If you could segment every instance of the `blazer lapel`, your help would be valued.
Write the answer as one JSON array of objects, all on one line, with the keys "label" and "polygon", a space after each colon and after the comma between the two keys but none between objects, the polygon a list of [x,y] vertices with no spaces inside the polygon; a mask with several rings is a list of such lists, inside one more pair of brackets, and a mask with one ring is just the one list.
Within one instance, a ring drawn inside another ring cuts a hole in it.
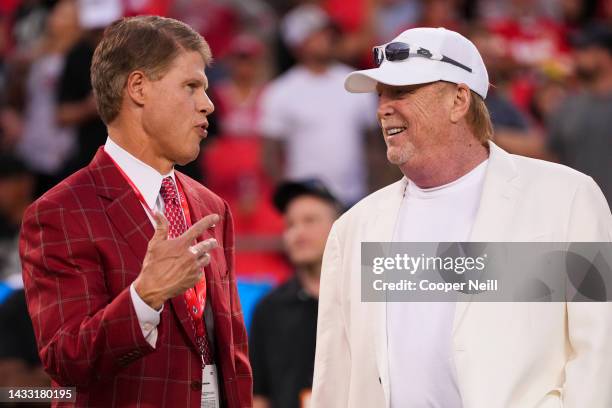
[{"label": "blazer lapel", "polygon": [[[108,155],[101,146],[90,165],[90,169],[93,175],[96,185],[98,194],[109,202],[104,208],[110,221],[118,233],[127,243],[139,266],[142,267],[148,244],[154,233],[154,229],[145,211],[133,190],[125,180]],[[171,299],[172,308],[181,324],[194,349],[197,350],[194,331],[183,295],[179,295]],[[195,194],[191,194],[190,211],[192,211],[192,221],[201,218],[200,205],[193,205]],[[188,189],[185,189],[185,194],[189,197]]]},{"label": "blazer lapel", "polygon": [[149,241],[153,235],[154,229],[136,195],[102,147],[101,146],[89,166],[95,182],[98,195],[107,200],[105,211],[111,223],[122,238],[127,242],[132,253],[136,258],[141,267]]},{"label": "blazer lapel", "polygon": [[[478,212],[470,237],[470,242],[503,242],[508,240],[508,232],[512,225],[513,215],[517,201],[520,196],[520,178],[511,155],[500,148],[492,142],[489,142],[490,152],[489,161]],[[458,300],[456,309],[453,333],[457,331],[471,303],[471,295],[462,295]]]},{"label": "blazer lapel", "polygon": [[[377,242],[392,242],[400,207],[402,202],[407,184],[407,179],[403,178],[389,187],[389,190],[385,196],[380,198],[374,215],[367,224],[365,231],[368,241]],[[374,338],[376,357],[379,369],[387,407],[390,405],[390,393],[389,378],[387,336],[387,302],[373,302],[368,306],[372,312],[371,318],[374,332]]]}]

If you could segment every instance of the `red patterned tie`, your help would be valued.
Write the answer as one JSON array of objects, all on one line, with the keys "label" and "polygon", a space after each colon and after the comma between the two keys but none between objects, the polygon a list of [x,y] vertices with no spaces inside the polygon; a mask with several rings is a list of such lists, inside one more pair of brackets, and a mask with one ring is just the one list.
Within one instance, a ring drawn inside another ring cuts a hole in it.
[{"label": "red patterned tie", "polygon": [[[165,215],[169,223],[169,238],[177,238],[187,231],[187,227],[181,204],[173,178],[169,176],[163,179],[160,191],[165,207]],[[193,330],[196,335],[198,344],[201,349],[204,362],[207,365],[212,363],[212,355],[207,334],[205,328],[203,331],[204,334],[201,338],[197,336],[196,324],[204,325],[204,321],[195,323],[191,312],[189,312]],[[185,299],[186,305],[189,310],[187,299]]]}]

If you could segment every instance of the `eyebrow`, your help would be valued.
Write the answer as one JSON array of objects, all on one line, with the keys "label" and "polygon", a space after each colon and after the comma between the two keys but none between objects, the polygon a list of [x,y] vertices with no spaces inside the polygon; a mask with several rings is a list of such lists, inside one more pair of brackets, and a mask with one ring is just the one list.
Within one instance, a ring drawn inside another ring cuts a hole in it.
[{"label": "eyebrow", "polygon": [[396,90],[404,92],[408,92],[413,91],[420,89],[420,87],[419,86],[409,85],[405,85],[401,86],[377,86],[376,92],[380,93],[385,90],[389,90],[393,91]]},{"label": "eyebrow", "polygon": [[208,89],[209,84],[207,80],[206,81],[202,79],[195,77],[191,77],[193,78],[189,78],[183,82],[186,84],[190,83],[194,83],[205,88],[206,89]]}]

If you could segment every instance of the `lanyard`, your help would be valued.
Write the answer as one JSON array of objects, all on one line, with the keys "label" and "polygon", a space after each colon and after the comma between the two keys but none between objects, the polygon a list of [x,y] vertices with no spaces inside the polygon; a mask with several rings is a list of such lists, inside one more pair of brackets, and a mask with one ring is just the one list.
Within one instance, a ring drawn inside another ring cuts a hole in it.
[{"label": "lanyard", "polygon": [[[196,283],[195,287],[187,289],[187,291],[183,294],[196,336],[196,341],[202,355],[205,344],[205,328],[203,318],[206,300],[206,285],[205,274],[203,274],[201,279]],[[154,211],[148,205],[142,194],[129,177],[109,154],[105,152],[123,177],[133,190],[137,198],[153,219]],[[186,224],[188,230],[192,225],[190,213],[186,198],[182,187],[177,177],[176,181],[180,202],[184,215]]]}]

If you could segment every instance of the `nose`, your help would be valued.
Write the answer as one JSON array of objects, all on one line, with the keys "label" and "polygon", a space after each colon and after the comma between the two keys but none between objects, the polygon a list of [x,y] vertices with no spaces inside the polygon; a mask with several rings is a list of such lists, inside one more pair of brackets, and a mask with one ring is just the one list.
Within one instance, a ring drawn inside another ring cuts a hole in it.
[{"label": "nose", "polygon": [[392,101],[387,97],[383,94],[384,95],[379,96],[377,112],[377,115],[379,120],[385,117],[387,117],[393,114],[394,110],[393,108]]},{"label": "nose", "polygon": [[200,98],[198,102],[198,111],[202,113],[207,116],[214,112],[215,108],[213,103],[205,91],[203,94],[203,98]]}]

